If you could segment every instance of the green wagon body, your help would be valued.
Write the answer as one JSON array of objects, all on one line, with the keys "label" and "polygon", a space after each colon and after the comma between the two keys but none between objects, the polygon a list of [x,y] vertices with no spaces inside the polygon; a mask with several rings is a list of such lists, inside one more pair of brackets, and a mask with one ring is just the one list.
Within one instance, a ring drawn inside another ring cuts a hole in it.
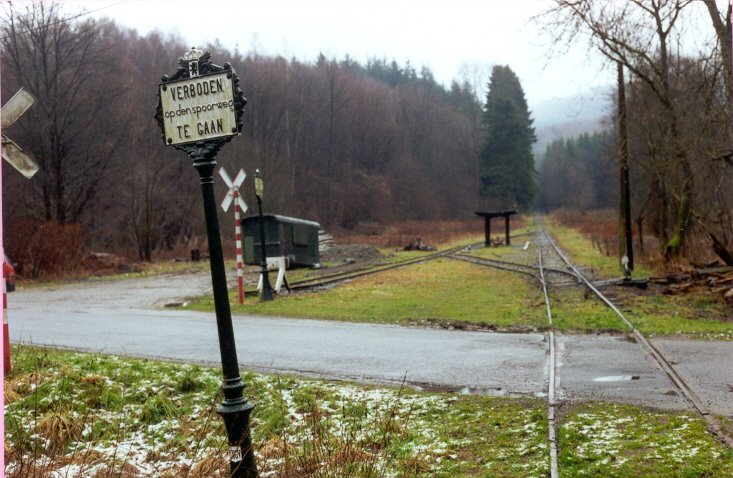
[{"label": "green wagon body", "polygon": [[[295,218],[271,214],[265,214],[263,218],[265,233],[266,257],[277,257],[284,256],[288,258],[291,266],[298,266],[313,267],[320,263],[319,253],[318,234],[320,227],[319,223]],[[261,261],[261,250],[259,217],[254,215],[243,218],[241,222],[244,240],[244,260],[246,265],[258,265]]]}]

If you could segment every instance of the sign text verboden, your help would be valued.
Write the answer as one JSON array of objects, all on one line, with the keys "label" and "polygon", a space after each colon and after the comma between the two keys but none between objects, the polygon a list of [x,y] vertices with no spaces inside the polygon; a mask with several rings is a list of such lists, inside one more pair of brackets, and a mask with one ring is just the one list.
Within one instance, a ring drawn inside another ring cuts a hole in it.
[{"label": "sign text verboden", "polygon": [[227,72],[223,72],[175,81],[160,85],[160,96],[162,105],[164,122],[164,132],[167,144],[172,145],[237,135],[236,113],[234,106],[234,90],[231,74]]}]

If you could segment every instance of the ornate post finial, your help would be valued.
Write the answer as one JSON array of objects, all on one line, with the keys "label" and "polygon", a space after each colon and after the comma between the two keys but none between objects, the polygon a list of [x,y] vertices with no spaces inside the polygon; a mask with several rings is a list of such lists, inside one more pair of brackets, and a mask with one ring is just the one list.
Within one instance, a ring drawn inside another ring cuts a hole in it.
[{"label": "ornate post finial", "polygon": [[184,60],[188,61],[188,65],[190,77],[195,77],[199,75],[199,67],[198,62],[199,58],[204,54],[203,50],[195,49],[197,48],[193,47],[183,55]]}]

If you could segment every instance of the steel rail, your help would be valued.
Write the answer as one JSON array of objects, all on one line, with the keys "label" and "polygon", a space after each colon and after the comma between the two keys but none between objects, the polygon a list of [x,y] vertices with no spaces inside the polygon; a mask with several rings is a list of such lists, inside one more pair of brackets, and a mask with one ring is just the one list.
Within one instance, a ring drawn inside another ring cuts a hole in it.
[{"label": "steel rail", "polygon": [[[520,263],[493,259],[481,258],[460,253],[455,253],[450,256],[452,258],[499,269],[520,273],[531,276],[541,282],[538,273],[540,268],[536,266],[532,266]],[[552,273],[566,275],[578,280],[578,278],[574,273],[565,270],[549,268],[544,268],[544,271]]]},{"label": "steel rail", "polygon": [[531,266],[528,266],[524,264],[480,258],[463,254],[453,253],[450,258],[484,266],[523,274],[532,277],[538,281],[540,281],[540,276],[536,273],[536,269]]},{"label": "steel rail", "polygon": [[547,316],[549,324],[548,349],[549,356],[548,367],[548,439],[550,443],[550,474],[551,478],[559,478],[558,456],[557,443],[556,402],[555,398],[556,378],[556,347],[549,294],[545,277],[544,272],[542,252],[542,244],[538,241],[538,267],[545,300]]},{"label": "steel rail", "polygon": [[578,270],[561,250],[544,228],[540,231],[555,251],[593,293],[619,316],[630,329],[637,342],[642,344],[654,359],[670,380],[674,386],[692,405],[699,415],[707,421],[709,429],[724,443],[733,448],[733,438],[724,433],[720,423],[710,412],[686,381],[659,349],[652,344],[616,306],[604,295]]},{"label": "steel rail", "polygon": [[[324,286],[385,271],[422,263],[443,257],[449,256],[460,250],[465,249],[468,245],[459,246],[430,254],[382,266],[377,265],[349,271],[339,272],[312,279],[305,279],[290,284],[290,289],[299,291],[318,288]],[[474,247],[478,243],[469,245]]]},{"label": "steel rail", "polygon": [[569,275],[578,280],[577,275],[569,271],[545,268],[543,264],[542,253],[542,245],[538,240],[538,267],[514,262],[480,258],[464,254],[456,253],[449,256],[450,258],[464,261],[488,267],[524,274],[537,280],[542,287],[544,296],[549,327],[548,340],[548,431],[550,466],[550,478],[559,478],[557,426],[556,419],[556,410],[557,406],[556,399],[556,346],[549,295],[544,271]]}]

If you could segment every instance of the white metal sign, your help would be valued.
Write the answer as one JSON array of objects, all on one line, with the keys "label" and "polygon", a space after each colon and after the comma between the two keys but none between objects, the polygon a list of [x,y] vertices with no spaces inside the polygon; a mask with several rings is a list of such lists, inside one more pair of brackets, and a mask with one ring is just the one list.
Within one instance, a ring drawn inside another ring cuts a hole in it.
[{"label": "white metal sign", "polygon": [[[14,142],[3,134],[2,137],[2,157],[7,161],[24,176],[29,179],[39,170],[39,165]],[[1,108],[0,115],[2,118],[1,125],[3,129],[15,123],[35,102],[35,98],[22,88]]]},{"label": "white metal sign", "polygon": [[[228,191],[224,199],[221,204],[222,210],[227,211],[234,200],[236,191],[240,188],[246,178],[246,174],[243,169],[240,169],[233,182],[223,167],[220,167],[219,173],[228,188]],[[248,207],[244,200],[237,194],[237,203],[241,211],[244,213],[248,210]]]},{"label": "white metal sign", "polygon": [[180,144],[237,135],[238,131],[234,103],[234,89],[230,72],[223,72],[174,81],[160,85],[160,92],[165,136],[167,145]]}]

